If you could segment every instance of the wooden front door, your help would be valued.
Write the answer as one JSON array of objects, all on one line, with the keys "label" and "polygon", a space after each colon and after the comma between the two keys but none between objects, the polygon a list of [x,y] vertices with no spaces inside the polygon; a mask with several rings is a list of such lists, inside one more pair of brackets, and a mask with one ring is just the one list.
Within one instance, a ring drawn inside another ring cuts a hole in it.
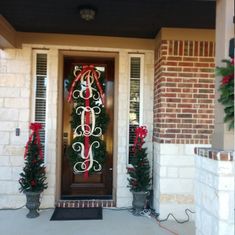
[{"label": "wooden front door", "polygon": [[[65,57],[64,62],[64,79],[63,83],[64,88],[63,105],[63,141],[62,152],[63,150],[62,159],[62,170],[61,199],[75,199],[84,198],[97,199],[95,198],[112,199],[113,164],[113,115],[114,111],[113,107],[114,101],[113,95],[114,91],[114,59],[110,58],[102,58],[70,57]],[[66,149],[70,145],[73,138],[73,131],[70,124],[73,104],[70,103],[66,100],[68,93],[65,86],[67,77],[73,70],[75,66],[80,66],[82,65],[94,65],[98,69],[103,71],[105,78],[105,107],[109,117],[108,129],[102,137],[106,144],[107,156],[103,167],[101,171],[96,173],[90,174],[88,178],[84,178],[84,174],[75,174],[73,171],[73,167],[70,163]]]}]

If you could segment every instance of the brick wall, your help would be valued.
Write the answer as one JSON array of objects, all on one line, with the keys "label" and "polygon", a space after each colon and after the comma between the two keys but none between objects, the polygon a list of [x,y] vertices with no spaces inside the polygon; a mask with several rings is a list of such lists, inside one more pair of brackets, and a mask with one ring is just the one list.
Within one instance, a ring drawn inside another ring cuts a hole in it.
[{"label": "brick wall", "polygon": [[154,93],[154,130],[153,141],[160,143],[193,144],[209,144],[214,126],[214,96],[215,92],[214,81],[214,53],[214,42],[202,41],[190,41],[168,40],[162,40],[160,44],[155,51],[155,70]]}]

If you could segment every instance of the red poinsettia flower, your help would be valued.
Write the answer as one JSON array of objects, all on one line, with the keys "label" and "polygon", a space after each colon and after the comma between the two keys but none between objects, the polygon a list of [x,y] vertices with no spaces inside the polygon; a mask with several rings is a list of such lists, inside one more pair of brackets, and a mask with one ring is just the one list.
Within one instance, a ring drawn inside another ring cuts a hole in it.
[{"label": "red poinsettia flower", "polygon": [[132,167],[127,167],[127,172],[134,172],[136,170]]},{"label": "red poinsettia flower", "polygon": [[[229,126],[228,125],[229,129],[233,129],[234,127],[234,59],[230,59],[232,60],[222,60],[222,62],[226,63],[226,67],[218,67],[217,70],[217,74],[221,76],[222,76],[222,78],[220,86],[219,85],[220,96],[218,100],[223,106],[224,104],[224,111],[225,115],[224,118],[224,122],[228,122]],[[225,77],[224,74],[228,74]]]},{"label": "red poinsettia flower", "polygon": [[233,74],[229,74],[231,75],[224,76],[221,82],[222,82],[222,85],[225,85],[229,83],[232,78],[233,80],[234,76]]}]

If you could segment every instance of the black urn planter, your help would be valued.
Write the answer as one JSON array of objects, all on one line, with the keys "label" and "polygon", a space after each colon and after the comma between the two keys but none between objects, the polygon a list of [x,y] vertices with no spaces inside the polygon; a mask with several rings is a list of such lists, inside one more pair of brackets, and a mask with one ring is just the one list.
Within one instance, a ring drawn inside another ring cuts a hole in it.
[{"label": "black urn planter", "polygon": [[39,216],[38,210],[40,205],[40,196],[41,192],[25,192],[26,198],[26,208],[29,209],[29,213],[26,216],[29,218],[35,218]]},{"label": "black urn planter", "polygon": [[146,206],[147,201],[147,197],[149,194],[149,192],[147,191],[142,191],[138,192],[132,191],[133,195],[133,199],[132,203],[133,209],[133,214],[135,215],[139,215],[141,211],[143,211]]}]

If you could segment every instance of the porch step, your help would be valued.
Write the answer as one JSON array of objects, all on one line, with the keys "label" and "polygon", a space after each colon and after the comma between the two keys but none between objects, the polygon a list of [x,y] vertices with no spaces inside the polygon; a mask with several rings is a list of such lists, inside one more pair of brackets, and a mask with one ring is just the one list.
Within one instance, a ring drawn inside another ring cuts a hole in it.
[{"label": "porch step", "polygon": [[55,206],[57,207],[64,208],[86,208],[103,207],[115,207],[115,204],[114,200],[106,200],[94,199],[90,199],[88,200],[59,200],[56,204]]}]

